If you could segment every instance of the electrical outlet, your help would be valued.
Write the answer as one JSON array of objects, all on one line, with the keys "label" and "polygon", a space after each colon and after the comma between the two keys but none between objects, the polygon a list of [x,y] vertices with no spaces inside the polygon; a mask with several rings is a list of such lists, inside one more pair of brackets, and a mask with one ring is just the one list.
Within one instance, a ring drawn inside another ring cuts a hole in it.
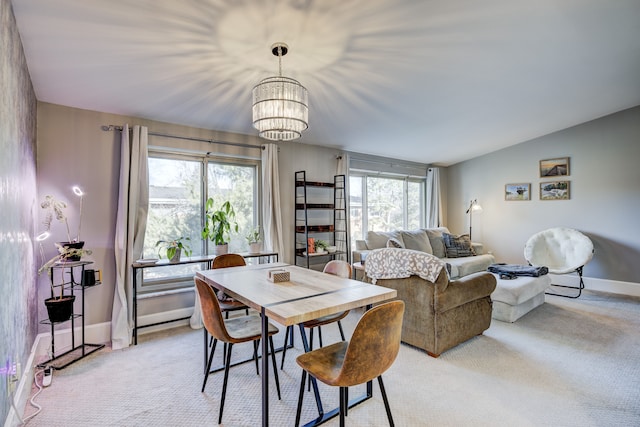
[{"label": "electrical outlet", "polygon": [[12,395],[15,391],[17,386],[20,379],[21,371],[21,367],[20,363],[13,363],[8,370],[6,377],[7,385],[7,394]]}]

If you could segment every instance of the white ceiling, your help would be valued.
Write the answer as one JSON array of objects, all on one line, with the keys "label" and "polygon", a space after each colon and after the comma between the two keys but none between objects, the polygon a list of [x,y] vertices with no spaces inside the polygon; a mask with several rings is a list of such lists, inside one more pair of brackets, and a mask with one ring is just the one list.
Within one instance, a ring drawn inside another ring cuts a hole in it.
[{"label": "white ceiling", "polygon": [[278,73],[277,60],[270,52],[271,43],[285,41],[291,49],[283,61],[283,74],[298,79],[310,92],[310,126],[299,141],[406,160],[449,165],[640,104],[640,0],[204,0],[12,0],[37,99],[47,102],[211,129],[256,135],[251,123],[251,88],[263,78]]}]

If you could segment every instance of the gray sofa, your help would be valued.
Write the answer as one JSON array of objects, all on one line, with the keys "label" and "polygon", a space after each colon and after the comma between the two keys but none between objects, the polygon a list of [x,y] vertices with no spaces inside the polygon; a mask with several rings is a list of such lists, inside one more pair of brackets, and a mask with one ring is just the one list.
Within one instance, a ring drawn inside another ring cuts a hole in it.
[{"label": "gray sofa", "polygon": [[356,240],[356,248],[353,252],[353,262],[360,262],[366,255],[372,250],[387,247],[389,240],[393,239],[405,248],[430,253],[443,260],[447,265],[450,279],[456,279],[477,272],[486,271],[489,265],[496,262],[492,254],[483,254],[483,245],[479,243],[471,243],[476,256],[447,257],[447,251],[443,237],[443,233],[450,233],[446,227],[411,230],[399,230],[387,232],[381,232],[369,231],[366,240]]}]

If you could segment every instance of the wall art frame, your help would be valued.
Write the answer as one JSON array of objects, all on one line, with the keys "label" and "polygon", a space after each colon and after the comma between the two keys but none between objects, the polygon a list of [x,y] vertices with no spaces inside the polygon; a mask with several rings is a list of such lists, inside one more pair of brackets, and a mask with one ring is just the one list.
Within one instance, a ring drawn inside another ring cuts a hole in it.
[{"label": "wall art frame", "polygon": [[505,185],[505,201],[526,201],[531,200],[531,183],[509,183]]},{"label": "wall art frame", "polygon": [[547,181],[545,182],[540,182],[539,195],[540,193],[540,200],[570,200],[570,181]]},{"label": "wall art frame", "polygon": [[570,157],[563,157],[561,158],[554,158],[550,159],[540,160],[539,164],[539,168],[540,178],[556,177],[569,176],[570,174],[569,163]]}]

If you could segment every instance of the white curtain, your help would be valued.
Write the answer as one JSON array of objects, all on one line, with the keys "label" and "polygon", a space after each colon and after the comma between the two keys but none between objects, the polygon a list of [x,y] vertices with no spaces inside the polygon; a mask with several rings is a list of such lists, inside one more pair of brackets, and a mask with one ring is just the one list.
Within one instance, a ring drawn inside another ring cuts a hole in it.
[{"label": "white curtain", "polygon": [[[345,205],[344,218],[345,225],[344,230],[347,230],[347,234],[344,238],[344,240],[338,240],[336,243],[336,248],[338,252],[343,252],[348,255],[342,256],[346,261],[350,261],[350,256],[348,256],[350,250],[347,246],[348,236],[349,238],[348,231],[350,226],[349,213],[349,199],[348,195],[349,181],[349,175],[350,155],[343,153],[337,156],[336,170],[335,175],[345,175],[345,188],[344,201]],[[336,206],[337,209],[342,206]],[[339,220],[343,218],[336,218]]]},{"label": "white curtain", "polygon": [[129,126],[125,125],[121,133],[121,160],[118,205],[116,221],[115,249],[116,281],[112,313],[112,349],[119,349],[128,347],[131,342],[133,325],[132,306],[133,302],[132,279],[132,263],[141,256],[146,225],[149,199],[148,188],[148,129],[143,126],[134,125],[130,136]]},{"label": "white curtain", "polygon": [[438,168],[432,167],[428,169],[427,176],[427,198],[426,196],[427,204],[427,227],[431,228],[441,226],[443,217],[440,187],[440,169]]},{"label": "white curtain", "polygon": [[284,248],[282,218],[280,198],[278,151],[278,146],[274,144],[264,144],[262,152],[262,212],[265,250],[270,251],[278,252],[280,261],[282,261]]}]

